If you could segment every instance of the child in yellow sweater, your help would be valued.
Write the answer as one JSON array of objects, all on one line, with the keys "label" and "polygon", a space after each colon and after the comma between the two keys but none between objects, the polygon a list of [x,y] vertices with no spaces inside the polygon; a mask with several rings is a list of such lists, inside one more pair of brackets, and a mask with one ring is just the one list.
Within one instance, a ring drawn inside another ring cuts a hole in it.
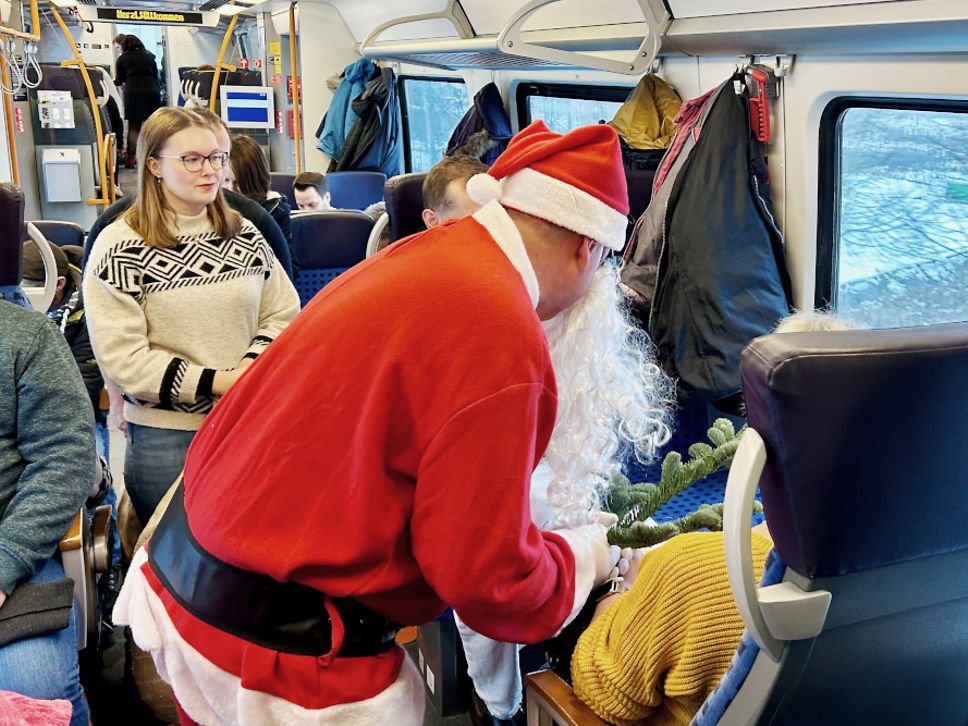
[{"label": "child in yellow sweater", "polygon": [[[657,726],[689,723],[706,698],[727,671],[744,627],[732,597],[726,567],[722,532],[697,532],[681,535],[645,553],[631,591],[621,596],[604,599],[595,619],[579,639],[571,663],[574,692],[607,722],[622,726],[645,723]],[[767,530],[757,527],[751,536],[755,576],[759,579],[771,545]]]}]

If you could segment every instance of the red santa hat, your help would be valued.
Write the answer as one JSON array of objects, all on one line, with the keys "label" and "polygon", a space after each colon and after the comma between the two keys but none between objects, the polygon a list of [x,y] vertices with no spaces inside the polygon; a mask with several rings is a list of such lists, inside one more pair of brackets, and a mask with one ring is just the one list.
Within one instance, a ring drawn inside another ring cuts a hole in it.
[{"label": "red santa hat", "polygon": [[551,131],[538,119],[512,138],[506,151],[495,161],[486,174],[477,174],[467,181],[467,194],[480,205],[496,199],[505,206],[539,218],[586,236],[613,250],[620,250],[624,247],[629,209],[627,188],[619,141],[615,131],[605,124],[581,127],[563,135]]}]

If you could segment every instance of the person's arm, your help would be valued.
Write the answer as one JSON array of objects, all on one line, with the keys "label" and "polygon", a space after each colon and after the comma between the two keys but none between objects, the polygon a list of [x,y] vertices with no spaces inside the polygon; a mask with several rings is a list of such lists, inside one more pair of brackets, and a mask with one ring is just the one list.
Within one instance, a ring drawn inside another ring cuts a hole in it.
[{"label": "person's arm", "polygon": [[83,310],[75,313],[81,315],[82,319],[69,324],[70,328],[70,336],[68,340],[72,354],[80,372],[97,418],[100,402],[101,392],[104,387],[104,381],[94,355],[86,325],[83,320]]},{"label": "person's arm", "polygon": [[114,85],[120,87],[125,83],[127,70],[127,63],[124,58],[123,53],[117,60],[114,81]]},{"label": "person's arm", "polygon": [[18,478],[15,494],[0,519],[0,591],[8,595],[17,583],[28,577],[54,553],[58,541],[64,534],[86,498],[94,480],[96,454],[93,429],[93,416],[81,378],[66,342],[58,330],[45,319],[39,318],[31,344],[19,357],[14,371],[17,395],[17,446],[25,465]]},{"label": "person's arm", "polygon": [[258,330],[244,356],[245,359],[254,359],[280,334],[299,312],[299,297],[290,279],[284,272],[280,260],[275,260],[270,274],[263,287],[260,305]]},{"label": "person's arm", "polygon": [[581,528],[567,540],[558,533],[542,532],[530,522],[528,485],[535,459],[536,432],[542,409],[546,411],[554,395],[540,383],[512,385],[463,409],[449,420],[435,436],[423,458],[418,474],[411,528],[412,547],[424,577],[441,599],[450,604],[470,628],[491,638],[508,642],[537,642],[557,632],[575,609],[576,600],[584,601],[592,583],[604,581],[613,565],[603,526],[591,525]]}]

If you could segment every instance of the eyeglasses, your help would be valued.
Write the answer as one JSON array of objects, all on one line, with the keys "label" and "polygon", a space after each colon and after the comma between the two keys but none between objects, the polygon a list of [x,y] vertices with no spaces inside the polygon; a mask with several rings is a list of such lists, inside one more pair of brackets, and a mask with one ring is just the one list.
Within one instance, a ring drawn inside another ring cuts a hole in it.
[{"label": "eyeglasses", "polygon": [[206,156],[198,154],[189,154],[178,156],[170,156],[154,155],[157,159],[180,159],[188,172],[193,173],[200,172],[203,168],[205,161],[208,161],[214,171],[220,170],[224,168],[229,158],[229,153],[222,151],[218,151]]}]

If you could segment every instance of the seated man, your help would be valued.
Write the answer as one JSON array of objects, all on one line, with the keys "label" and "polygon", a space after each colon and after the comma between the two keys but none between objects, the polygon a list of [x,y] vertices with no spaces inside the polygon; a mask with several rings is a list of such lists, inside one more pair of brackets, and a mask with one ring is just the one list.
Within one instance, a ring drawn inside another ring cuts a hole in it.
[{"label": "seated man", "polygon": [[0,609],[24,610],[28,615],[0,620],[0,688],[36,698],[70,700],[73,707],[72,726],[88,726],[89,714],[79,679],[77,656],[77,611],[63,623],[40,622],[36,612],[73,609],[72,588],[65,581],[62,565],[54,556],[58,543],[87,496],[95,476],[95,454],[92,413],[80,375],[64,339],[41,314],[0,301]]},{"label": "seated man", "polygon": [[422,187],[424,208],[422,218],[426,227],[430,229],[450,219],[459,219],[475,212],[481,206],[470,198],[466,190],[466,183],[473,175],[487,172],[487,167],[476,158],[468,156],[450,156],[444,158],[433,166],[425,179]]},{"label": "seated man", "polygon": [[299,211],[321,211],[333,209],[330,202],[331,196],[328,190],[325,175],[315,172],[303,172],[296,176],[293,185],[294,195]]}]

